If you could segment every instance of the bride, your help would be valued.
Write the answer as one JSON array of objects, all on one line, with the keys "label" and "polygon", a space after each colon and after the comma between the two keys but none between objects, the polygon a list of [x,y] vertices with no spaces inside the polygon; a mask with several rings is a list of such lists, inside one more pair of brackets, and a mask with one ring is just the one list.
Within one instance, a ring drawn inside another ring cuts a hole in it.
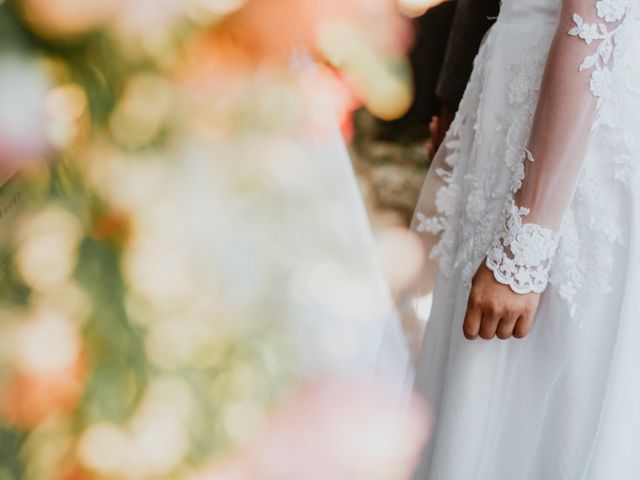
[{"label": "bride", "polygon": [[412,225],[438,263],[433,305],[416,374],[416,387],[432,405],[436,419],[432,439],[423,454],[415,480],[516,480],[604,479],[627,480],[640,479],[640,175],[640,0],[503,0],[499,18],[488,34],[479,53],[459,111],[431,167]]}]

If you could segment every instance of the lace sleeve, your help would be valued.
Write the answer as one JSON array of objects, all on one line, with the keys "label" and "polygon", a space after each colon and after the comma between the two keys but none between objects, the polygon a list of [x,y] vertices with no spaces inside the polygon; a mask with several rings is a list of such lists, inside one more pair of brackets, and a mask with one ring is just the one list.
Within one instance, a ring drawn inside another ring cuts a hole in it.
[{"label": "lace sleeve", "polygon": [[564,0],[558,27],[550,51],[540,90],[540,95],[527,148],[523,150],[524,167],[513,179],[511,192],[504,208],[504,222],[487,255],[486,264],[499,282],[509,285],[515,293],[543,292],[548,282],[549,272],[559,239],[559,226],[573,196],[579,175],[582,168],[591,130],[597,122],[599,105],[607,91],[613,60],[613,51],[619,46],[619,32],[633,0]]}]

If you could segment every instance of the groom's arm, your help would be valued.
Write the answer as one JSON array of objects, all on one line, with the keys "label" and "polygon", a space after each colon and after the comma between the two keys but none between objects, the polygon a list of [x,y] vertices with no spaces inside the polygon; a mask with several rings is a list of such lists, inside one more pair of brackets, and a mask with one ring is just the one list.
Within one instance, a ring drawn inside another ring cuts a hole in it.
[{"label": "groom's arm", "polygon": [[500,0],[458,0],[456,11],[450,34],[443,67],[437,84],[437,95],[442,101],[455,111],[461,99],[472,72],[473,62],[485,33],[495,21],[499,11]]}]

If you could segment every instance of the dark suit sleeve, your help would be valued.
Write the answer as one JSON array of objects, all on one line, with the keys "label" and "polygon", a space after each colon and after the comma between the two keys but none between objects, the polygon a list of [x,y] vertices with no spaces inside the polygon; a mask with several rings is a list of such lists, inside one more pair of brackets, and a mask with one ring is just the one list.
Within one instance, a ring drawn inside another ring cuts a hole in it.
[{"label": "dark suit sleeve", "polygon": [[441,100],[456,109],[462,97],[472,71],[474,59],[477,53],[483,37],[495,20],[499,10],[499,0],[458,0],[442,71],[439,77],[436,93]]},{"label": "dark suit sleeve", "polygon": [[424,125],[428,125],[433,115],[438,115],[440,111],[440,101],[436,94],[436,89],[447,49],[447,44],[454,15],[456,2],[450,0],[428,10],[423,16],[414,21],[415,31],[415,40],[409,55],[412,67],[415,92],[411,112],[412,117]]}]

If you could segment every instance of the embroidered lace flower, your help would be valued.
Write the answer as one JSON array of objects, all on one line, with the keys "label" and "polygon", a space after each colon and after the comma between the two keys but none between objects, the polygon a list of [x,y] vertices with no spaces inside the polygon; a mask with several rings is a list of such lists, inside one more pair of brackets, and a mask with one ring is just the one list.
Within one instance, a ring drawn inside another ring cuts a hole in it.
[{"label": "embroidered lace flower", "polygon": [[[567,34],[583,39],[588,46],[595,42],[599,42],[594,53],[587,56],[579,67],[580,71],[593,69],[590,88],[592,93],[598,100],[599,105],[610,89],[610,77],[611,71],[609,66],[616,43],[616,36],[619,32],[619,23],[624,19],[629,7],[629,0],[599,0],[596,4],[597,16],[605,21],[598,23],[586,23],[580,15],[574,13],[573,18],[575,25]],[[613,27],[606,23],[614,23]]]},{"label": "embroidered lace flower", "polygon": [[528,209],[517,206],[510,196],[505,205],[505,223],[500,233],[493,242],[486,259],[486,264],[499,282],[509,286],[515,293],[522,294],[533,292],[540,293],[544,291],[548,282],[550,266],[558,244],[558,234],[551,230],[532,223],[522,223],[522,217],[529,213]]},{"label": "embroidered lace flower", "polygon": [[611,0],[599,0],[596,5],[598,17],[602,18],[607,22],[613,22],[618,21],[622,19],[626,13],[627,5],[627,1]]}]

